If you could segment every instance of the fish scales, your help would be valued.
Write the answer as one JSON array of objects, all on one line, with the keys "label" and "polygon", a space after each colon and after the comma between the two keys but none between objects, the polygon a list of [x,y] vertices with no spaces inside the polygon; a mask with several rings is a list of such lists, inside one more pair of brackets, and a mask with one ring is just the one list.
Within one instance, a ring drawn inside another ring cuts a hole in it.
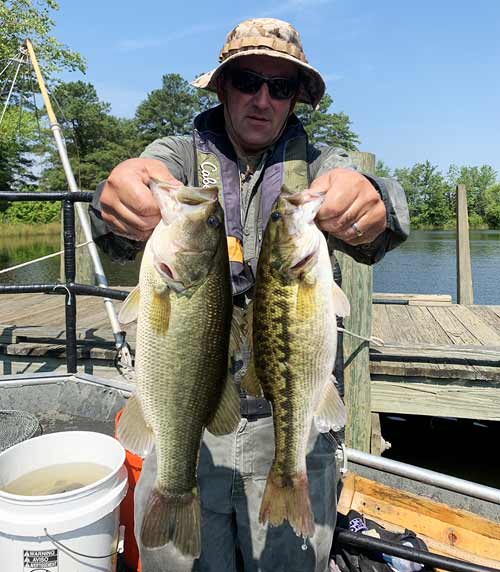
[{"label": "fish scales", "polygon": [[[138,320],[137,339],[144,337],[144,348],[138,355],[136,364],[137,382],[147,424],[154,428],[157,442],[158,470],[157,481],[170,493],[183,494],[197,486],[193,469],[196,465],[202,429],[217,404],[220,394],[219,380],[225,375],[227,364],[227,348],[230,323],[230,301],[228,289],[223,286],[224,281],[230,279],[228,274],[221,276],[211,272],[204,284],[198,288],[192,297],[170,292],[164,294],[170,297],[170,313],[167,329],[161,327],[165,322],[164,304],[154,302],[159,296],[154,293],[154,269],[149,268],[143,282],[150,284],[149,295],[141,296],[144,319]],[[225,309],[225,316],[221,320],[217,307]]]},{"label": "fish scales", "polygon": [[331,374],[331,363],[335,356],[336,335],[330,320],[333,313],[333,307],[330,303],[331,289],[327,287],[318,287],[294,281],[288,281],[270,265],[262,264],[257,279],[261,285],[256,296],[254,313],[256,335],[255,350],[257,375],[262,385],[265,396],[273,403],[273,415],[277,438],[275,471],[281,475],[293,474],[300,459],[304,458],[306,442],[302,434],[308,433],[311,420],[320,395],[317,395]]},{"label": "fish scales", "polygon": [[151,188],[160,205],[162,219],[147,242],[141,265],[139,285],[128,297],[119,313],[123,324],[137,317],[136,352],[136,395],[129,400],[118,425],[117,435],[126,448],[145,457],[156,444],[157,470],[156,480],[145,511],[141,531],[143,546],[155,549],[171,541],[180,552],[197,557],[200,552],[200,510],[196,476],[196,471],[203,430],[207,428],[215,434],[229,433],[237,427],[240,417],[238,392],[227,375],[228,352],[232,307],[232,300],[229,264],[222,209],[217,200],[217,189],[173,187],[165,183],[153,182]]},{"label": "fish scales", "polygon": [[322,201],[317,197],[314,204],[306,206],[300,195],[279,198],[266,229],[257,271],[253,319],[253,343],[255,371],[265,396],[272,404],[275,439],[275,454],[261,505],[260,520],[277,526],[287,519],[299,535],[310,536],[314,533],[314,523],[309,499],[306,466],[306,449],[313,418],[324,400],[328,414],[321,413],[333,424],[344,422],[345,411],[338,395],[335,407],[331,403],[333,385],[331,380],[336,351],[336,313],[343,312],[336,308],[335,298],[343,298],[344,311],[347,300],[333,280],[328,250],[325,239],[313,222],[314,216]]}]

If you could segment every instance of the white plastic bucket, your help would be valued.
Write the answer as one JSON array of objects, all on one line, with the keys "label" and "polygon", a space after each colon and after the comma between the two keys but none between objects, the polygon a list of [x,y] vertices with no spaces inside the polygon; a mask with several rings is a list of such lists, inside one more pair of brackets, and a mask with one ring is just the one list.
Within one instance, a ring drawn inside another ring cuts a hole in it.
[{"label": "white plastic bucket", "polygon": [[[0,570],[8,572],[113,572],[116,568],[116,555],[112,555],[117,549],[119,529],[119,506],[127,490],[127,474],[124,466],[125,452],[119,441],[104,434],[80,431],[69,431],[43,435],[17,444],[0,454]],[[37,469],[65,463],[96,463],[110,468],[111,472],[103,478],[89,485],[67,492],[43,496],[22,496],[3,492],[2,487],[19,477]],[[107,556],[104,558],[88,558],[87,556]],[[85,555],[80,557],[72,551]]]}]

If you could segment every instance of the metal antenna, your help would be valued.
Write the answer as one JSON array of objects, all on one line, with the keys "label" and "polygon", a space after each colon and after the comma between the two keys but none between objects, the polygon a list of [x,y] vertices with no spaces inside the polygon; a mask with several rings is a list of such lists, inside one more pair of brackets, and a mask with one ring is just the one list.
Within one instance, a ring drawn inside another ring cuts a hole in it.
[{"label": "metal antenna", "polygon": [[[51,128],[63,167],[70,191],[75,192],[79,191],[69,160],[63,138],[61,128],[56,119],[39,65],[30,39],[26,39],[25,45],[29,55],[47,112]],[[109,287],[96,246],[93,240],[90,225],[82,204],[76,201],[75,206],[80,221],[91,259],[93,264],[97,282],[100,287]],[[120,327],[112,300],[108,298],[103,298],[105,307],[112,329],[116,347],[119,353],[120,360],[125,368],[132,368],[132,360],[129,347],[125,340],[125,335]]]},{"label": "metal antenna", "polygon": [[[21,59],[17,60],[18,59],[14,60],[17,61],[18,65],[7,97],[2,113],[0,117],[0,126],[2,122],[6,112],[10,99],[11,95],[12,95],[19,71],[21,67],[25,62],[24,61],[24,52],[21,57]],[[5,69],[7,69],[7,65]]]}]

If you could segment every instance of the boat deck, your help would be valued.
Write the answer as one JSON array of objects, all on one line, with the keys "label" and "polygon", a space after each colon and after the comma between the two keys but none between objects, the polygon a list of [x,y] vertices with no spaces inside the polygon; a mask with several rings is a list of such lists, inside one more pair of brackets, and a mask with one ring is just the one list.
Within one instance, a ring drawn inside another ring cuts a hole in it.
[{"label": "boat deck", "polygon": [[[370,371],[372,383],[372,411],[500,420],[500,306],[467,306],[452,304],[448,296],[374,295],[374,299],[385,302],[373,304],[372,335],[385,341],[383,346],[370,344]],[[64,297],[60,295],[34,294],[5,294],[0,296],[0,374],[59,371],[65,371]],[[119,376],[114,366],[115,353],[113,340],[102,299],[83,296],[78,298],[77,311],[79,365],[82,372],[109,377]],[[126,327],[128,341],[133,351],[135,344],[135,324]],[[117,309],[121,302],[115,302]]]}]

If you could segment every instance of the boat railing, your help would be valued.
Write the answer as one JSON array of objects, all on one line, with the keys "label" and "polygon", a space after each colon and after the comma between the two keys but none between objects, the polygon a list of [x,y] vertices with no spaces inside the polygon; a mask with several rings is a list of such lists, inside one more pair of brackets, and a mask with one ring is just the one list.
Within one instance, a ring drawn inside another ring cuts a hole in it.
[{"label": "boat railing", "polygon": [[[41,284],[18,284],[0,285],[0,294],[21,294],[32,293],[65,294],[66,365],[68,373],[77,373],[77,336],[76,321],[77,295],[88,295],[117,300],[124,300],[129,292],[100,286],[76,283],[75,228],[75,202],[88,203],[92,201],[93,192],[25,192],[3,191],[0,195],[0,201],[61,201],[63,218],[64,268],[64,282]],[[120,332],[119,340],[122,347],[126,347],[125,332]],[[121,347],[117,346],[117,352],[121,351]]]}]

